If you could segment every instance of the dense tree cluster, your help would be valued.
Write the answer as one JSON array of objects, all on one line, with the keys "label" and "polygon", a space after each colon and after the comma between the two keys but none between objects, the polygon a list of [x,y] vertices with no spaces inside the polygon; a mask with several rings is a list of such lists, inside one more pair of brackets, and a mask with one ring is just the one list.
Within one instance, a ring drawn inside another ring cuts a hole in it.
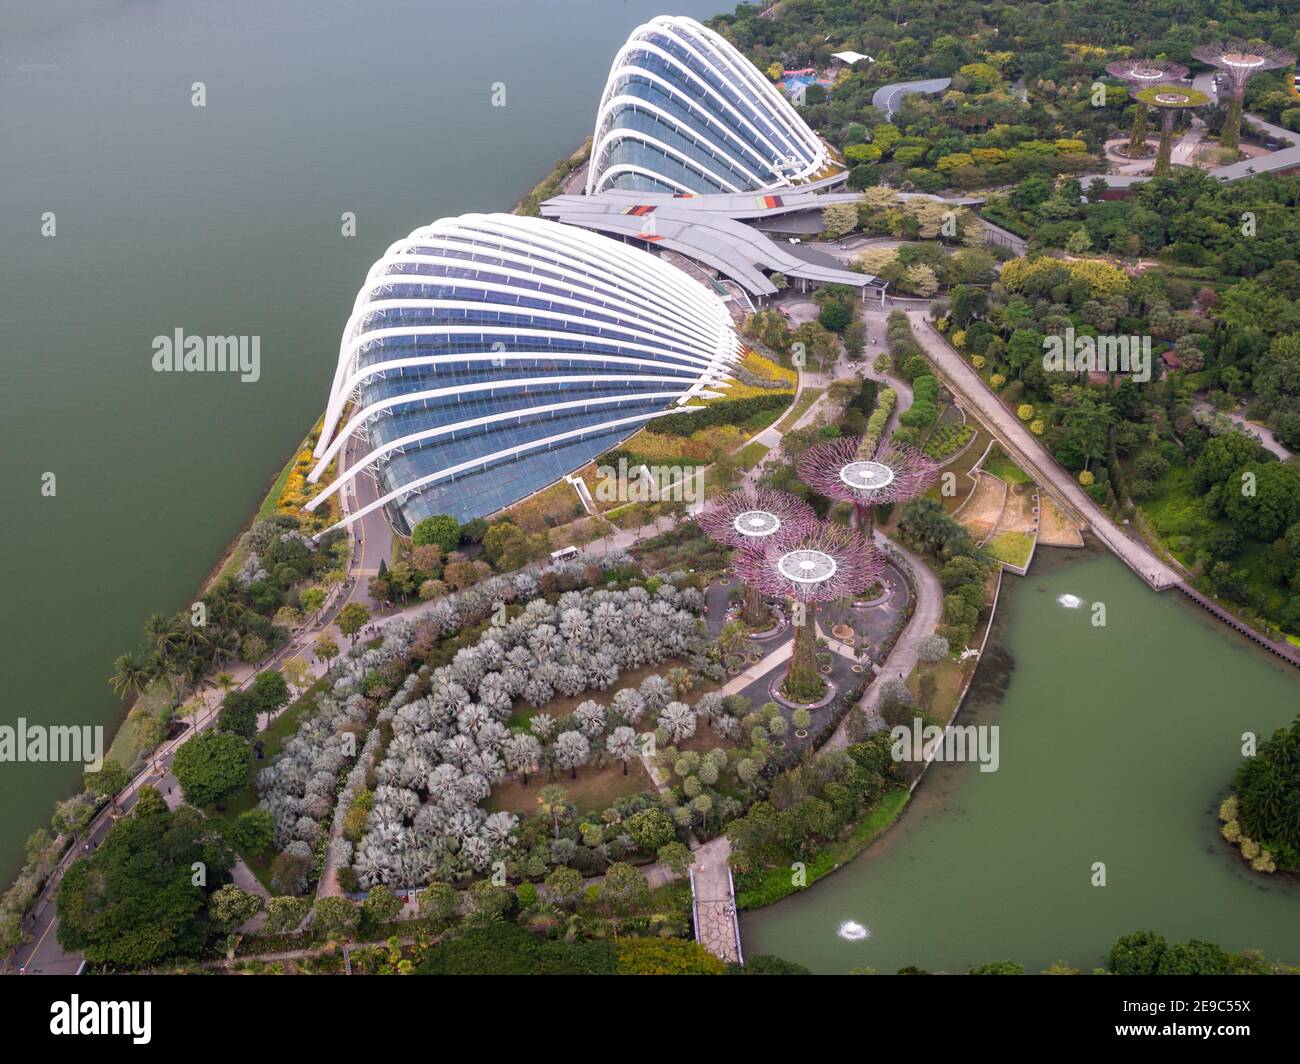
[{"label": "dense tree cluster", "polygon": [[[1160,56],[1192,64],[1191,48],[1214,35],[1263,39],[1293,49],[1297,31],[1270,8],[1225,10],[1213,0],[1195,0],[1189,5],[1168,0],[1135,8],[1118,0],[1090,3],[990,5],[968,0],[922,0],[899,12],[888,6],[872,8],[854,0],[787,0],[779,5],[744,5],[710,23],[774,78],[784,69],[831,67],[833,53],[851,48],[873,58],[840,71],[829,91],[811,85],[804,98],[803,116],[844,152],[852,187],[866,188],[883,180],[932,193],[946,187],[983,188],[1096,169],[1099,145],[1116,126],[1127,126],[1132,105],[1124,86],[1105,75],[1106,62],[1117,57]],[[952,85],[944,94],[906,96],[890,126],[872,104],[873,91],[889,82],[936,77],[952,77]],[[1260,77],[1249,102],[1280,122],[1300,124],[1300,109],[1282,89],[1281,79]],[[1223,124],[1221,110],[1207,113],[1212,130]],[[1106,88],[1099,100],[1094,86]]]},{"label": "dense tree cluster", "polygon": [[151,788],[144,788],[130,815],[118,820],[101,845],[90,855],[75,862],[61,881],[57,901],[59,945],[68,950],[81,950],[92,964],[133,968],[200,954],[214,923],[208,915],[209,895],[218,891],[233,863],[233,854],[210,822],[189,805],[170,812],[161,796]]},{"label": "dense tree cluster", "polygon": [[541,577],[530,571],[490,578],[459,593],[444,596],[418,616],[387,624],[380,646],[354,645],[330,670],[331,689],[315,697],[311,711],[302,715],[297,732],[274,762],[257,775],[262,805],[272,816],[277,857],[277,888],[288,894],[303,890],[312,867],[319,872],[341,775],[363,749],[363,739],[372,751],[379,737],[371,728],[378,705],[386,700],[395,714],[425,679],[407,670],[410,659],[429,653],[444,639],[484,622],[510,603],[537,595],[544,587],[576,586],[629,563],[625,554],[614,550],[597,558],[582,557],[550,567]]},{"label": "dense tree cluster", "polygon": [[[1244,761],[1238,770],[1235,784],[1236,796],[1225,820],[1224,836],[1242,847],[1243,856],[1255,862],[1258,870],[1272,871],[1274,863],[1284,869],[1300,870],[1300,717],[1288,728],[1278,729],[1272,736],[1260,743],[1257,753]],[[1229,825],[1238,824],[1235,833]]]},{"label": "dense tree cluster", "polygon": [[533,598],[518,616],[488,627],[475,645],[460,650],[450,664],[417,677],[416,690],[425,692],[395,709],[391,721],[393,737],[375,773],[377,785],[365,832],[353,860],[362,887],[385,881],[410,886],[485,870],[513,846],[518,819],[510,813],[486,813],[480,805],[507,771],[536,772],[543,767],[575,774],[601,746],[612,756],[626,758],[637,753],[632,727],[648,712],[670,734],[694,733],[695,712],[671,698],[671,687],[659,677],[650,677],[635,698],[620,697],[610,709],[593,700],[580,703],[569,721],[558,721],[544,713],[533,715],[530,732],[511,732],[508,725],[516,700],[540,708],[556,697],[610,688],[622,671],[690,654],[698,640],[700,592],[663,583],[653,597],[643,588],[565,592],[556,604]]}]

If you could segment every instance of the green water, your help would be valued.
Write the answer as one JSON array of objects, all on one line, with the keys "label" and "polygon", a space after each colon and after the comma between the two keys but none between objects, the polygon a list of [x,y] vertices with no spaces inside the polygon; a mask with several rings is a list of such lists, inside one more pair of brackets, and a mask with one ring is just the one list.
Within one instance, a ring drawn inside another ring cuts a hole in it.
[{"label": "green water", "polygon": [[[507,209],[589,134],[612,54],[634,26],[661,11],[657,0],[367,0],[363,3],[334,0],[44,0],[0,9],[0,509],[4,534],[0,551],[0,721],[115,725],[122,712],[105,683],[115,656],[134,646],[148,613],[182,609],[324,405],[343,327],[366,269],[396,238],[445,214]],[[20,860],[22,840],[77,783],[78,765],[0,765],[0,877],[6,881]],[[191,333],[261,336],[261,381],[151,372],[151,339],[180,327]],[[706,18],[719,0],[684,0],[673,11]],[[207,107],[191,107],[191,85],[206,83]],[[56,473],[56,497],[41,498],[41,476]],[[41,215],[54,211],[57,236],[41,237]],[[357,214],[357,236],[340,234],[344,211]],[[506,107],[491,107],[493,84],[504,83]]]},{"label": "green water", "polygon": [[[982,774],[973,766],[933,766],[897,825],[855,862],[792,899],[741,918],[745,951],[785,956],[821,972],[844,972],[859,966],[889,973],[907,965],[952,972],[995,959],[1013,959],[1034,972],[1062,958],[1085,970],[1102,964],[1111,942],[1125,932],[1150,928],[1175,941],[1199,936],[1231,949],[1260,948],[1273,958],[1300,964],[1300,886],[1249,872],[1218,837],[1215,812],[1239,759],[1243,731],[1270,732],[1300,713],[1300,676],[1174,597],[1149,591],[1111,556],[1040,552],[1028,579],[1007,579],[993,640],[1015,660],[1010,675],[994,654],[982,666],[962,720],[1000,726],[1001,768]],[[836,932],[848,920],[869,928],[866,940],[846,942]],[[1091,626],[1089,605],[1106,603],[1106,627]],[[1104,862],[1107,886],[1090,886],[1093,862]],[[1067,593],[1084,600],[1082,608],[1066,609],[1056,600]]]}]

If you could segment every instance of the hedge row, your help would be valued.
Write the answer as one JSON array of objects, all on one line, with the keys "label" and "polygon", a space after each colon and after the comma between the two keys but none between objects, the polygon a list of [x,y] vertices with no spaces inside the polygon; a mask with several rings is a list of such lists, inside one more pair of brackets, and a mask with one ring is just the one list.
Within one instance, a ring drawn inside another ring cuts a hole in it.
[{"label": "hedge row", "polygon": [[693,412],[669,415],[656,419],[653,423],[653,430],[657,434],[688,436],[704,428],[731,425],[744,425],[757,415],[784,410],[791,401],[792,393],[787,390],[769,395],[756,396],[744,399],[719,401]]}]

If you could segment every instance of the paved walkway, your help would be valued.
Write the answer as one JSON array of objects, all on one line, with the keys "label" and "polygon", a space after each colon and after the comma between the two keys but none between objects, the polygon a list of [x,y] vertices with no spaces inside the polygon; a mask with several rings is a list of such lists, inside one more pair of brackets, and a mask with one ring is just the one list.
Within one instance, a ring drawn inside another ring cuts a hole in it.
[{"label": "paved walkway", "polygon": [[691,868],[691,879],[696,941],[727,963],[741,963],[743,959],[739,935],[734,886],[729,866],[730,844],[726,835],[721,835],[695,850],[696,859]]},{"label": "paved walkway", "polygon": [[[918,664],[920,643],[935,632],[941,619],[943,606],[943,591],[938,579],[919,557],[876,529],[875,540],[880,547],[905,558],[912,571],[916,594],[915,608],[905,628],[864,694],[860,706],[874,726],[879,720],[878,705],[883,681],[890,678],[906,678]],[[842,749],[849,745],[848,726],[849,715],[847,713],[823,748],[827,750]]]},{"label": "paved walkway", "polygon": [[1232,411],[1220,411],[1205,401],[1198,401],[1194,408],[1211,414],[1223,414],[1239,426],[1244,433],[1255,438],[1267,450],[1284,462],[1292,457],[1292,453],[1277,437],[1274,432],[1264,425],[1249,420],[1242,415]]},{"label": "paved walkway", "polygon": [[1094,534],[1149,585],[1158,590],[1181,584],[1182,576],[1157,557],[1144,543],[1121,530],[1086,494],[1071,475],[1059,465],[1013,413],[990,391],[970,364],[957,353],[933,327],[922,311],[907,312],[917,340],[951,390],[961,397],[967,411],[984,422],[1016,461],[1044,487],[1048,487],[1085,519]]}]

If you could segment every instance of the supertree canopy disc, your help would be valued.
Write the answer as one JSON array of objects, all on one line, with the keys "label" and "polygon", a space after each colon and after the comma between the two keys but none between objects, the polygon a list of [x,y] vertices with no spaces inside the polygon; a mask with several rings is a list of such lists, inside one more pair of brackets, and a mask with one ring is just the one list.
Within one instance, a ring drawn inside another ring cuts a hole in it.
[{"label": "supertree canopy disc", "polygon": [[862,441],[855,437],[843,437],[808,448],[800,459],[798,469],[801,479],[825,497],[865,506],[906,501],[919,496],[932,484],[937,475],[938,465],[919,451],[909,447],[888,442],[879,445],[869,458],[861,456]]},{"label": "supertree canopy disc", "polygon": [[745,547],[786,531],[815,523],[817,519],[814,509],[802,499],[785,492],[761,488],[758,492],[732,492],[719,496],[697,520],[702,530],[714,541],[730,547]]},{"label": "supertree canopy disc", "polygon": [[859,593],[880,580],[884,570],[884,556],[862,536],[848,526],[827,522],[781,532],[740,551],[735,567],[747,585],[769,595],[790,598],[803,606],[794,611],[794,640],[789,666],[783,684],[784,696],[805,704],[815,703],[827,690],[818,670],[816,643],[816,605]]},{"label": "supertree canopy disc", "polygon": [[885,490],[895,479],[896,473],[889,465],[873,460],[851,462],[840,469],[839,474],[841,480],[853,490],[863,492],[879,492]]},{"label": "supertree canopy disc", "polygon": [[833,556],[823,551],[811,549],[800,549],[787,552],[779,556],[776,563],[781,576],[799,585],[815,584],[819,585],[834,578],[839,566]]},{"label": "supertree canopy disc", "polygon": [[1295,55],[1268,44],[1236,40],[1203,45],[1193,49],[1192,54],[1196,59],[1225,71],[1232,77],[1234,91],[1240,92],[1251,77],[1260,71],[1288,66],[1296,62]]},{"label": "supertree canopy disc", "polygon": [[1205,106],[1211,101],[1208,95],[1186,84],[1167,82],[1143,87],[1134,87],[1131,93],[1135,99],[1150,106],[1165,110],[1173,110]]},{"label": "supertree canopy disc", "polygon": [[791,598],[804,603],[826,602],[861,592],[879,580],[884,570],[884,556],[853,530],[841,524],[818,523],[778,534],[741,552],[735,566],[745,582],[766,594]]},{"label": "supertree canopy disc", "polygon": [[1133,84],[1146,85],[1186,78],[1189,69],[1181,64],[1166,60],[1128,59],[1110,62],[1106,68],[1108,73],[1117,78]]}]

